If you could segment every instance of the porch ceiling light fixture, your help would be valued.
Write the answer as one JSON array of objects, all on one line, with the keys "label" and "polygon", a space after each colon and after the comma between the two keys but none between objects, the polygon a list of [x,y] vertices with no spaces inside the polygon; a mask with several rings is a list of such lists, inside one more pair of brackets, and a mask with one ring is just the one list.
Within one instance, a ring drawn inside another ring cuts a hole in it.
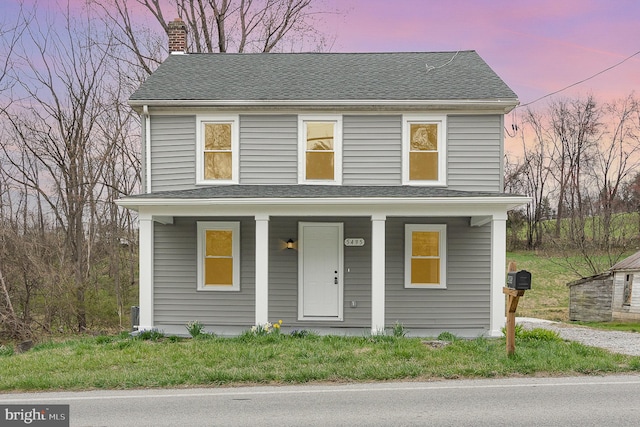
[{"label": "porch ceiling light fixture", "polygon": [[294,241],[290,238],[286,243],[286,248],[288,249],[292,249],[294,248],[293,244],[294,246]]}]

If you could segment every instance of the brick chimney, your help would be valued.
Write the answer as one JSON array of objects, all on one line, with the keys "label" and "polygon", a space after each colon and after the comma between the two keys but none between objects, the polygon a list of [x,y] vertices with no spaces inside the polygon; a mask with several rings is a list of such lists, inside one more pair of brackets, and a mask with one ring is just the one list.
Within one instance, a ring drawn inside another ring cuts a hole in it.
[{"label": "brick chimney", "polygon": [[186,35],[187,33],[186,24],[179,18],[175,18],[174,21],[168,22],[169,53],[186,53],[187,49],[187,39]]}]

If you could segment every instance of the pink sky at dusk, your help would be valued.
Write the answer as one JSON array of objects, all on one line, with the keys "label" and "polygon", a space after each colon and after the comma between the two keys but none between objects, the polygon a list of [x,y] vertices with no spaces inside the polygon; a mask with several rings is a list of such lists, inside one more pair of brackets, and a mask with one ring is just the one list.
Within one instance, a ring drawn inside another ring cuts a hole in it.
[{"label": "pink sky at dusk", "polygon": [[[331,31],[335,31],[336,40],[332,50],[338,52],[476,50],[516,93],[523,104],[582,80],[609,67],[640,50],[640,0],[446,0],[330,0],[329,3],[346,12],[344,16],[333,16],[328,23]],[[576,87],[561,93],[567,97],[591,94],[604,101],[625,97],[640,88],[640,54],[618,67]],[[533,106],[544,106],[543,100]]]},{"label": "pink sky at dusk", "polygon": [[[336,10],[340,12],[321,14],[320,29],[335,40],[330,50],[334,52],[445,51],[476,50],[516,93],[522,105],[589,77],[613,65],[640,50],[640,0],[316,0],[318,4],[317,10]],[[618,67],[562,93],[557,96],[575,97],[591,94],[603,102],[625,97],[640,88],[640,54]],[[0,13],[8,4],[7,13],[19,4],[19,0],[1,0]],[[25,4],[47,5],[54,0],[25,0]],[[71,0],[72,6],[82,7],[92,0]],[[544,108],[545,100],[536,103],[531,107]],[[141,9],[131,0],[131,10]],[[174,19],[169,12],[166,19]],[[55,0],[63,5],[66,0]]]}]

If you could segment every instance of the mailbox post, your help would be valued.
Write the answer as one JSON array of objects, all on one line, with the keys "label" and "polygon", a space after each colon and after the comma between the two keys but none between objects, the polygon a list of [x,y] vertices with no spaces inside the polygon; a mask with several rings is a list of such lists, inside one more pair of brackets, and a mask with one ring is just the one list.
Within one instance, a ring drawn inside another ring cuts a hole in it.
[{"label": "mailbox post", "polygon": [[507,286],[503,288],[503,293],[508,296],[507,307],[506,336],[506,347],[507,355],[511,355],[515,353],[515,316],[519,298],[524,295],[525,290],[531,289],[531,273],[525,270],[515,271],[515,263],[510,263],[507,275]]}]

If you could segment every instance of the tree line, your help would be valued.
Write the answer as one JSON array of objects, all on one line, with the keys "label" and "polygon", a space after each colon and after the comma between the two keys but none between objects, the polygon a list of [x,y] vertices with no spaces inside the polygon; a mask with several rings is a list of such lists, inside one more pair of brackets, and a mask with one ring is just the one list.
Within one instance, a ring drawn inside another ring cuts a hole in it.
[{"label": "tree line", "polygon": [[509,212],[509,243],[512,248],[543,249],[552,250],[566,255],[568,265],[580,276],[599,273],[613,264],[626,252],[637,245],[640,232],[640,220],[636,219],[640,213],[640,102],[633,93],[625,98],[609,102],[598,101],[593,95],[570,99],[556,99],[540,110],[527,109],[521,116],[521,125],[514,124],[509,132],[520,141],[522,156],[507,155],[505,159],[505,191],[529,195],[532,201],[526,208]]},{"label": "tree line", "polygon": [[137,301],[137,230],[135,213],[118,208],[113,202],[124,195],[139,193],[141,184],[139,117],[127,106],[127,98],[167,55],[167,22],[178,16],[187,24],[190,52],[268,52],[280,50],[324,50],[329,45],[325,34],[317,29],[325,11],[313,0],[98,0],[79,6],[71,2],[64,4],[44,2],[31,7],[21,4],[19,10],[0,21],[0,340],[22,340],[59,332],[79,332],[128,327],[128,308]]}]

